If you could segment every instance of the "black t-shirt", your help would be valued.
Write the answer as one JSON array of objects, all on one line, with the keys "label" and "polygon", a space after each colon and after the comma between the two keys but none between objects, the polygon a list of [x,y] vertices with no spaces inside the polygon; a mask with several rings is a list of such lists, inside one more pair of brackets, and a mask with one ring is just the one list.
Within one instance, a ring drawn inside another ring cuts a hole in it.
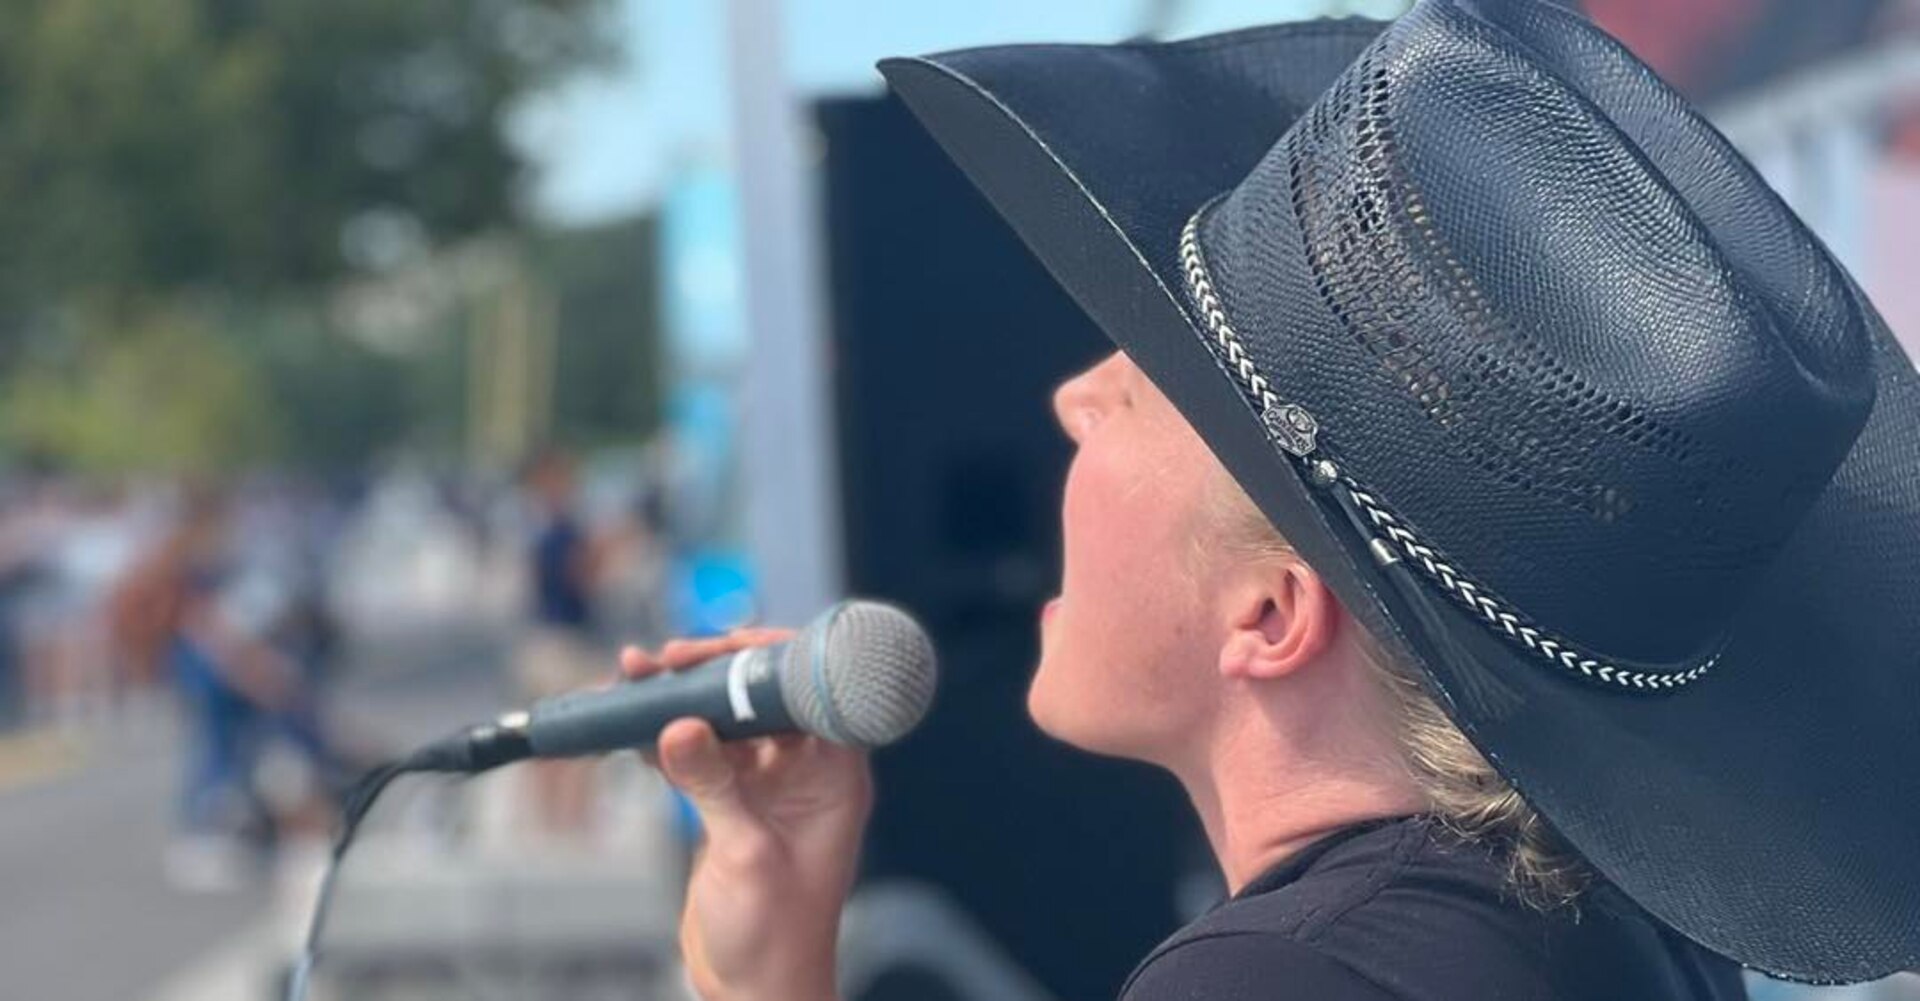
[{"label": "black t-shirt", "polygon": [[1502,894],[1505,863],[1492,849],[1452,836],[1429,816],[1377,820],[1341,830],[1301,850],[1165,941],[1135,971],[1122,991],[1122,1001],[1721,1001],[1746,1001],[1739,965],[1699,947],[1658,922],[1609,885],[1597,885],[1580,898],[1577,909],[1543,913]]}]

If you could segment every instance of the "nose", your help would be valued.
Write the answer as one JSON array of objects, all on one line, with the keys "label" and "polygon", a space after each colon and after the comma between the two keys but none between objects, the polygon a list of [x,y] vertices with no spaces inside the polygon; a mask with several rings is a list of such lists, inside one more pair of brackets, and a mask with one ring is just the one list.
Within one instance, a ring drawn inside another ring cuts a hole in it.
[{"label": "nose", "polygon": [[1111,365],[1103,362],[1067,380],[1057,387],[1053,395],[1052,404],[1056,420],[1068,437],[1076,443],[1104,416],[1114,396],[1114,380],[1110,377]]}]

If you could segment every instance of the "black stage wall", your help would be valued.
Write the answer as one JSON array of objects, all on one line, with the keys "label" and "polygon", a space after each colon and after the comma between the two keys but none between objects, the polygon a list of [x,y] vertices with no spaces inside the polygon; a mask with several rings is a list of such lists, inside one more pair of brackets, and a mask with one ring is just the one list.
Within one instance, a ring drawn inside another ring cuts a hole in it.
[{"label": "black stage wall", "polygon": [[943,686],[930,719],[913,737],[877,756],[878,802],[867,851],[869,877],[915,877],[941,885],[1058,997],[1072,1001],[1112,997],[1132,965],[1176,925],[1175,882],[1203,856],[1197,825],[1172,779],[1142,766],[1097,759],[1045,738],[1027,718],[1023,701],[1038,649],[1038,608],[1059,587],[1059,500],[1070,444],[1050,419],[1050,392],[1059,381],[1110,351],[1108,343],[895,100],[869,99],[823,102],[817,116],[824,140],[824,202],[831,302],[831,335],[849,591],[898,601],[925,619],[942,658]]}]

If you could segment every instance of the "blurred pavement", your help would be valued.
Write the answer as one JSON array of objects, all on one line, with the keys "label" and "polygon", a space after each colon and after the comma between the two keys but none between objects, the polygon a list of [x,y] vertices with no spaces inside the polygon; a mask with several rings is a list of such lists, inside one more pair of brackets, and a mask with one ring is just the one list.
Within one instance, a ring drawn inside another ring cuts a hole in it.
[{"label": "blurred pavement", "polygon": [[[0,739],[0,885],[7,888],[6,906],[0,909],[0,970],[6,971],[6,997],[68,999],[72,1001],[132,1001],[161,995],[184,975],[204,975],[211,961],[262,922],[272,888],[268,879],[229,893],[188,893],[168,885],[162,865],[179,771],[180,733],[171,703],[153,698],[123,710],[113,721],[94,723],[60,734],[38,729]],[[362,639],[348,651],[335,701],[350,738],[403,744],[487,715],[503,703],[498,681],[506,631],[486,623],[442,621]]]}]

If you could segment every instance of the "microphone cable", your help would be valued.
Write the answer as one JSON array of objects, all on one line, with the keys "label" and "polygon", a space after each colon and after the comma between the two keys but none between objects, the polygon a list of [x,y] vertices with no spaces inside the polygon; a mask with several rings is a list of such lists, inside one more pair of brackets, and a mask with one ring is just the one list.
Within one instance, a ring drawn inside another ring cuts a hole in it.
[{"label": "microphone cable", "polygon": [[531,750],[524,732],[525,713],[513,713],[495,723],[467,728],[400,758],[375,767],[361,776],[342,799],[339,829],[323,873],[300,956],[289,975],[285,1001],[305,1001],[339,871],[361,823],[380,795],[398,778],[406,774],[429,773],[472,775],[530,756]]}]

